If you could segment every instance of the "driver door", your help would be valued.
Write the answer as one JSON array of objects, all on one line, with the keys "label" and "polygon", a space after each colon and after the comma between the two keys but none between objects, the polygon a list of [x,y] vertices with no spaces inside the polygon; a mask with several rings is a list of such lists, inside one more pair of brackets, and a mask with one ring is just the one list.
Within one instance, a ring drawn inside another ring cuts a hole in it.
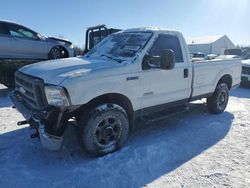
[{"label": "driver door", "polygon": [[[176,63],[174,68],[170,70],[159,69],[159,62],[150,62],[156,65],[143,70],[142,76],[143,94],[142,106],[145,108],[164,104],[179,103],[179,104],[186,103],[191,93],[191,66],[184,60],[180,43],[179,44],[179,39],[177,36],[168,34],[160,34],[149,51],[148,53],[151,57],[156,56],[160,56],[163,49],[170,49],[174,51],[175,55]],[[143,65],[146,62],[142,62]]]},{"label": "driver door", "polygon": [[24,27],[20,26],[16,24],[8,24],[8,28],[12,41],[11,39],[11,43],[13,50],[12,58],[23,58],[46,59],[48,58],[47,45],[45,41],[40,39],[37,35],[38,34]]}]

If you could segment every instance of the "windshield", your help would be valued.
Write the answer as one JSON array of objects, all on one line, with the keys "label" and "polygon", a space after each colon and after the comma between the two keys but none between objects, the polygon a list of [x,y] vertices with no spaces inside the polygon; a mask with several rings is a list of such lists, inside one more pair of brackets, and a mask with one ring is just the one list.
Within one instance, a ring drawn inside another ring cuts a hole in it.
[{"label": "windshield", "polygon": [[105,39],[101,42],[95,47],[87,53],[87,57],[97,57],[104,56],[104,57],[112,59],[116,61],[123,61],[128,60],[134,57],[139,50],[143,49],[152,35],[152,33],[150,32],[122,32],[120,33],[116,33],[111,35]]}]

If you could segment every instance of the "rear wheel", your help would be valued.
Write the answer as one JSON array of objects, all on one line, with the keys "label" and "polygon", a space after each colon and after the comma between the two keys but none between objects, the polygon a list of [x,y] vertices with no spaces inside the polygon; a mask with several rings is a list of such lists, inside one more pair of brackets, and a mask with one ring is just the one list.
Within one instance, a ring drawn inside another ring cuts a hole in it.
[{"label": "rear wheel", "polygon": [[214,114],[218,114],[223,112],[227,106],[229,97],[229,90],[227,84],[223,83],[219,83],[216,88],[212,96],[207,98],[207,105],[209,112]]},{"label": "rear wheel", "polygon": [[113,152],[120,148],[124,143],[128,137],[129,129],[129,123],[126,111],[120,106],[115,104],[103,104],[94,108],[87,116],[82,118],[79,123],[78,136],[80,144],[88,153],[93,154],[98,156]]}]

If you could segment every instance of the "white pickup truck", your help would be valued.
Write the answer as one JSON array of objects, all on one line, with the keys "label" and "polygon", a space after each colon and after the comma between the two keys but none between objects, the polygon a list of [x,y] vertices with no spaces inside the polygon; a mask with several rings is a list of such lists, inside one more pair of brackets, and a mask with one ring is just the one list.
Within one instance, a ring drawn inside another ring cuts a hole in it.
[{"label": "white pickup truck", "polygon": [[10,96],[15,106],[24,116],[27,120],[17,123],[22,124],[28,123],[38,131],[32,137],[39,136],[44,147],[50,150],[59,150],[62,144],[63,134],[72,119],[76,121],[77,133],[81,147],[90,153],[96,155],[103,155],[114,151],[121,147],[127,139],[129,132],[133,128],[135,119],[140,116],[145,116],[151,113],[176,106],[185,104],[191,101],[203,98],[207,98],[208,111],[212,113],[222,113],[226,108],[229,97],[229,91],[239,85],[241,77],[241,62],[237,60],[215,60],[192,63],[189,56],[189,50],[181,33],[176,31],[162,30],[155,28],[139,28],[122,31],[111,35],[104,40],[82,57],[71,58],[41,62],[23,67],[16,72],[16,88]]}]

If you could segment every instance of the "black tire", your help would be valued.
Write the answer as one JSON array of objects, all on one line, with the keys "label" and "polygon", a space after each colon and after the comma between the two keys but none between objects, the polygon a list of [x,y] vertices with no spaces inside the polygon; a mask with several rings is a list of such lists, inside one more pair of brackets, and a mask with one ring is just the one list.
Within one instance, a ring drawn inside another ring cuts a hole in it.
[{"label": "black tire", "polygon": [[229,90],[227,84],[223,83],[219,83],[216,88],[212,96],[207,98],[207,107],[209,112],[213,114],[218,114],[224,112],[227,106],[229,97]]},{"label": "black tire", "polygon": [[115,151],[119,149],[125,142],[128,136],[129,132],[129,122],[127,114],[125,110],[119,105],[113,104],[107,103],[109,104],[103,104],[96,107],[91,111],[87,115],[80,119],[78,130],[77,132],[80,145],[85,150],[90,154],[97,156],[101,156]]},{"label": "black tire", "polygon": [[62,48],[58,46],[56,46],[52,48],[49,53],[48,56],[49,59],[57,59],[64,58],[66,53],[66,51]]}]

